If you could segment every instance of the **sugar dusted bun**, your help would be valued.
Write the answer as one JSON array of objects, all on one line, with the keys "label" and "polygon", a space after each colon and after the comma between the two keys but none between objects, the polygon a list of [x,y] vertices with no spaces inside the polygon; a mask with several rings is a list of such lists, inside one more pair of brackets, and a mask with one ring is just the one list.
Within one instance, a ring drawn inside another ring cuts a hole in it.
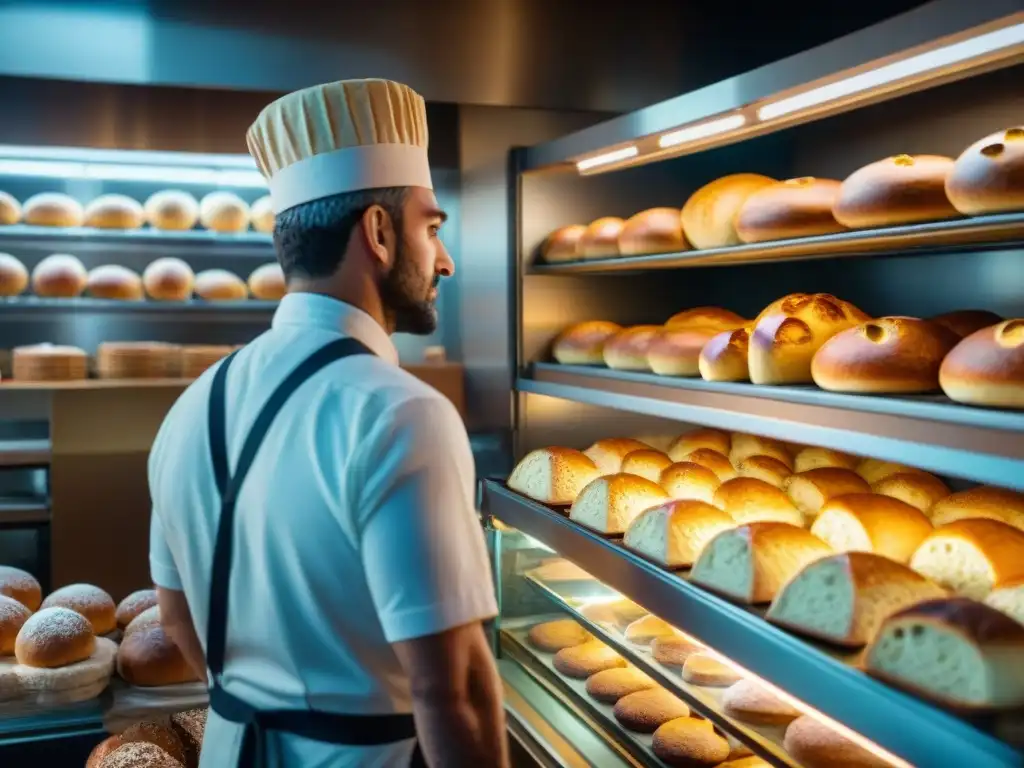
[{"label": "sugar dusted bun", "polygon": [[95,638],[89,620],[75,611],[61,607],[50,607],[41,609],[30,617],[21,628],[16,639],[15,654],[19,663],[29,667],[50,668],[60,667],[88,659],[95,649]]},{"label": "sugar dusted bun", "polygon": [[765,482],[778,488],[783,488],[787,479],[792,475],[791,469],[783,462],[770,456],[754,455],[742,460],[737,465],[739,477],[747,477]]},{"label": "sugar dusted bun", "polygon": [[815,383],[823,389],[840,392],[884,394],[889,393],[923,393],[937,390],[939,386],[939,368],[946,355],[958,343],[958,337],[946,328],[928,321],[907,317],[882,317],[837,333],[825,342],[812,359],[811,372]]},{"label": "sugar dusted bun", "polygon": [[865,480],[851,470],[834,467],[819,467],[789,477],[784,487],[789,497],[801,512],[808,523],[812,522],[817,516],[822,506],[832,498],[852,493],[869,493],[871,489]]},{"label": "sugar dusted bun", "polygon": [[802,514],[782,490],[764,481],[746,477],[738,477],[723,483],[716,492],[713,501],[714,506],[724,511],[738,524],[766,521],[782,522],[801,527],[805,523]]},{"label": "sugar dusted bun", "polygon": [[799,449],[794,456],[794,471],[798,473],[821,467],[834,467],[855,470],[860,460],[856,457],[842,452],[820,447],[809,446]]},{"label": "sugar dusted bun", "polygon": [[901,563],[907,563],[917,548],[933,530],[930,520],[919,510],[893,498],[871,494],[848,494],[832,498],[823,505],[811,528],[811,533],[826,542],[837,552],[859,551],[876,553]]},{"label": "sugar dusted bun", "polygon": [[278,263],[272,262],[256,268],[250,275],[247,282],[249,291],[255,299],[267,301],[278,301],[286,294],[286,283],[283,271]]},{"label": "sugar dusted bun", "polygon": [[720,486],[721,482],[715,472],[699,464],[688,462],[679,462],[671,465],[664,470],[660,476],[659,483],[666,491],[672,499],[701,501],[709,504],[713,502],[714,495]]},{"label": "sugar dusted bun", "polygon": [[124,630],[124,637],[138,630],[160,624],[160,613],[158,604],[144,610],[132,619],[127,625]]},{"label": "sugar dusted bun", "polygon": [[919,546],[910,560],[910,567],[954,593],[982,601],[995,587],[1024,577],[1024,532],[996,520],[984,519],[962,519],[936,528]]},{"label": "sugar dusted bun", "polygon": [[91,624],[94,634],[103,635],[113,631],[117,627],[116,616],[116,607],[111,597],[103,590],[93,585],[78,583],[63,587],[51,593],[42,603],[42,608],[61,607],[76,611],[87,619]]},{"label": "sugar dusted bun", "polygon": [[695,248],[704,249],[734,246],[742,243],[735,227],[735,220],[740,209],[749,196],[761,189],[777,182],[773,179],[756,174],[743,173],[725,176],[708,183],[690,196],[681,212],[682,227],[688,240]]},{"label": "sugar dusted bun", "polygon": [[571,448],[551,447],[532,451],[518,463],[508,479],[509,488],[534,500],[553,505],[570,505],[590,482],[599,476],[598,468],[591,459],[582,453]]},{"label": "sugar dusted bun", "polygon": [[840,182],[832,180],[802,177],[773,184],[756,191],[746,199],[736,218],[736,229],[741,241],[748,243],[829,234],[843,231],[844,227],[834,217],[832,210],[839,193]]},{"label": "sugar dusted bun", "polygon": [[249,225],[250,210],[247,204],[239,197],[233,193],[225,191],[216,191],[208,194],[202,199],[199,205],[199,219],[203,227],[209,230],[222,233],[238,233],[246,230]]},{"label": "sugar dusted bun", "polygon": [[182,231],[191,230],[199,219],[199,204],[191,194],[180,190],[164,190],[154,194],[144,203],[144,210],[146,218],[150,225],[156,229],[167,231]]},{"label": "sugar dusted bun", "polygon": [[955,493],[936,502],[929,512],[935,526],[942,526],[958,520],[979,518],[997,520],[1024,531],[1024,494],[1014,491],[991,486],[980,486]]},{"label": "sugar dusted bun", "polygon": [[0,657],[10,656],[14,654],[15,650],[16,639],[22,627],[32,614],[26,606],[13,598],[0,594]]},{"label": "sugar dusted bun", "polygon": [[145,220],[143,206],[135,200],[124,195],[114,194],[105,194],[94,199],[84,208],[84,226],[106,229],[133,229],[140,228]]},{"label": "sugar dusted bun", "polygon": [[969,309],[949,312],[930,318],[931,322],[941,325],[962,338],[982,329],[999,324],[1004,318],[987,310],[973,310]]},{"label": "sugar dusted bun", "polygon": [[990,135],[972,144],[957,159],[946,181],[946,192],[953,205],[962,213],[970,216],[1024,210],[1024,126],[1016,126]]},{"label": "sugar dusted bun", "polygon": [[743,679],[730,686],[724,693],[722,701],[724,713],[747,723],[763,725],[785,725],[801,715],[800,711],[779,698],[761,683],[752,679]]},{"label": "sugar dusted bun", "polygon": [[828,294],[797,294],[789,295],[770,304],[756,319],[749,344],[748,362],[751,381],[756,384],[799,384],[812,382],[812,358],[825,342],[837,333],[871,319],[851,304]]},{"label": "sugar dusted bun", "polygon": [[650,450],[650,446],[643,442],[632,438],[607,438],[599,440],[585,450],[584,454],[594,462],[600,474],[605,475],[616,474],[622,472],[622,461],[632,452],[642,450]]},{"label": "sugar dusted bun", "polygon": [[609,368],[620,370],[643,371],[650,370],[648,355],[652,343],[657,335],[662,330],[660,326],[644,325],[627,328],[617,333],[606,340],[603,351],[604,361]]},{"label": "sugar dusted bun", "polygon": [[136,272],[119,265],[109,264],[96,267],[87,274],[86,290],[90,296],[102,299],[133,301],[142,300],[145,296],[141,277]]},{"label": "sugar dusted bun", "polygon": [[248,298],[248,289],[245,283],[236,275],[228,270],[220,269],[209,269],[198,273],[195,278],[195,294],[206,301],[234,301]]},{"label": "sugar dusted bun", "polygon": [[39,226],[62,227],[74,227],[81,226],[84,220],[84,210],[79,202],[66,194],[49,192],[45,192],[31,196],[23,205],[23,220],[25,224]]},{"label": "sugar dusted bun", "polygon": [[744,433],[733,433],[731,439],[731,448],[729,454],[730,461],[735,465],[752,456],[766,456],[771,457],[784,464],[790,469],[793,465],[793,459],[787,447],[781,441],[766,437]]},{"label": "sugar dusted bun", "polygon": [[601,533],[613,535],[623,534],[636,517],[646,509],[668,501],[668,495],[659,485],[634,475],[616,474],[598,478],[585,487],[573,503],[569,513],[571,520]]},{"label": "sugar dusted bun", "polygon": [[625,547],[641,554],[653,561],[672,568],[685,567],[693,564],[706,544],[719,533],[735,526],[735,521],[724,512],[702,501],[676,500],[644,511],[631,522],[625,533],[623,543]]},{"label": "sugar dusted bun", "polygon": [[950,490],[939,478],[924,472],[898,473],[889,476],[870,486],[873,493],[887,496],[897,499],[918,509],[929,516],[934,505],[951,494]]},{"label": "sugar dusted bun", "polygon": [[588,321],[573,325],[565,330],[555,339],[552,349],[553,356],[557,362],[569,365],[604,365],[604,348],[607,340],[622,330],[622,327],[615,323],[607,321]]},{"label": "sugar dusted bun", "polygon": [[38,296],[49,298],[73,298],[79,296],[87,285],[87,272],[81,261],[73,255],[65,254],[53,254],[42,259],[33,270],[31,280],[33,292]]},{"label": "sugar dusted bun", "polygon": [[0,565],[0,594],[14,599],[26,606],[32,612],[38,610],[42,601],[41,586],[34,576],[23,570],[10,566]]},{"label": "sugar dusted bun", "polygon": [[669,455],[675,461],[684,461],[689,454],[698,449],[703,448],[709,449],[725,456],[729,454],[731,447],[731,436],[725,431],[709,428],[699,428],[685,433],[676,438],[669,448]]},{"label": "sugar dusted bun", "polygon": [[171,257],[163,257],[155,260],[148,265],[143,273],[143,282],[147,295],[151,298],[157,300],[180,301],[188,300],[192,295],[195,278],[193,270],[183,260]]},{"label": "sugar dusted bun", "polygon": [[787,728],[784,738],[784,748],[791,758],[806,768],[836,768],[841,765],[845,768],[889,768],[890,764],[887,760],[877,756],[838,733],[833,727],[820,721],[809,715],[803,715],[792,722]]},{"label": "sugar dusted bun", "polygon": [[557,229],[548,235],[540,249],[540,255],[543,261],[550,263],[557,263],[576,260],[582,257],[578,249],[579,241],[587,229],[586,225],[575,224]]},{"label": "sugar dusted bun", "polygon": [[250,211],[250,215],[253,229],[259,232],[267,234],[272,234],[274,229],[275,217],[270,196],[266,195],[253,202]]},{"label": "sugar dusted bun", "polygon": [[117,653],[117,669],[121,677],[131,685],[149,687],[178,684],[196,681],[196,675],[189,666],[180,650],[167,636],[161,625],[151,625],[134,631],[124,637]]},{"label": "sugar dusted bun", "polygon": [[952,218],[960,215],[946,197],[945,182],[953,167],[953,160],[947,157],[927,155],[897,155],[868,165],[854,172],[842,184],[833,211],[837,221],[848,228],[875,228]]},{"label": "sugar dusted bun", "polygon": [[675,314],[665,323],[665,328],[676,329],[698,329],[719,331],[724,330],[730,330],[741,327],[750,322],[731,311],[718,307],[706,306],[685,310]]},{"label": "sugar dusted bun", "polygon": [[653,208],[636,214],[625,222],[619,235],[618,248],[620,254],[626,255],[651,254],[686,250],[687,244],[682,231],[679,210],[671,208]]},{"label": "sugar dusted bun", "polygon": [[145,611],[157,605],[157,597],[155,589],[142,589],[131,593],[118,604],[115,615],[118,628],[125,629],[134,619]]},{"label": "sugar dusted bun", "polygon": [[17,296],[24,292],[29,283],[29,274],[23,263],[15,257],[6,253],[0,253],[0,296],[5,297]]},{"label": "sugar dusted bun", "polygon": [[698,358],[698,370],[703,380],[731,382],[749,381],[748,351],[751,328],[745,327],[729,331],[724,331],[715,335],[705,343]]},{"label": "sugar dusted bun", "polygon": [[577,253],[580,258],[605,258],[619,255],[618,239],[624,227],[625,223],[623,219],[615,217],[603,217],[591,222],[580,236],[577,242]]},{"label": "sugar dusted bun", "polygon": [[655,483],[659,482],[663,471],[671,465],[672,461],[665,453],[652,449],[640,449],[629,453],[623,459],[621,465],[621,473],[636,475]]},{"label": "sugar dusted bun", "polygon": [[955,401],[972,405],[1020,409],[1024,409],[1024,317],[1005,321],[994,326],[980,330],[963,339],[945,358],[939,372],[939,380],[944,393]]},{"label": "sugar dusted bun", "polygon": [[20,221],[22,214],[22,208],[18,200],[10,194],[0,189],[0,226],[7,226],[16,224]]}]

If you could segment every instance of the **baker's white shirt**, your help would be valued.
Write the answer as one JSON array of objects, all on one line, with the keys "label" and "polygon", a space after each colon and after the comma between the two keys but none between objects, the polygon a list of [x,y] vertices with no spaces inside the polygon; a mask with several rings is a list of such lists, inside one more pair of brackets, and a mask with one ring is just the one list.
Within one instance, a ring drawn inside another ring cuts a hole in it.
[{"label": "baker's white shirt", "polygon": [[[327,366],[295,392],[275,420],[241,490],[237,510],[224,683],[227,691],[260,708],[315,708],[352,714],[411,712],[410,688],[389,643],[427,635],[497,614],[496,604],[482,531],[474,509],[474,464],[465,427],[450,401],[399,367],[397,352],[386,332],[368,315],[348,305],[319,295],[296,293],[282,299],[270,329],[235,355],[226,383],[229,466],[235,467],[243,442],[264,402],[285,376],[314,351],[342,335],[359,339],[376,354],[347,358]],[[186,390],[167,414],[148,459],[152,507],[150,562],[153,581],[159,586],[185,591],[199,637],[205,643],[212,553],[219,510],[209,451],[207,411],[213,372],[211,368]],[[411,757],[412,741],[384,747],[336,747],[288,735],[272,735],[268,742],[272,766],[405,766]],[[234,766],[242,730],[209,712],[201,768]]]}]

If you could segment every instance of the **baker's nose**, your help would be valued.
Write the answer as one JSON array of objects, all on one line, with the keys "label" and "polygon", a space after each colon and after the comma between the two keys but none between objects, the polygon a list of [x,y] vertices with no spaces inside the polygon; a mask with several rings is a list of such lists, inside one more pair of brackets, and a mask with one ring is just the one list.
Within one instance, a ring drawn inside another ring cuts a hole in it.
[{"label": "baker's nose", "polygon": [[455,265],[447,249],[443,244],[439,244],[439,251],[435,269],[436,273],[444,277],[450,277],[454,275],[455,271]]}]

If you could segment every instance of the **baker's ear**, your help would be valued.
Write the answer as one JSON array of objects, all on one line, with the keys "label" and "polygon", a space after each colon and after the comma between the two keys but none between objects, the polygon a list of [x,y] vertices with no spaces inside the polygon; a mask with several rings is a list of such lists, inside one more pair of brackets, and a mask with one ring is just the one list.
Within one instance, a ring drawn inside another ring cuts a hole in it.
[{"label": "baker's ear", "polygon": [[390,267],[395,241],[394,227],[389,214],[381,205],[373,204],[362,215],[360,222],[361,232],[367,248],[381,264]]}]

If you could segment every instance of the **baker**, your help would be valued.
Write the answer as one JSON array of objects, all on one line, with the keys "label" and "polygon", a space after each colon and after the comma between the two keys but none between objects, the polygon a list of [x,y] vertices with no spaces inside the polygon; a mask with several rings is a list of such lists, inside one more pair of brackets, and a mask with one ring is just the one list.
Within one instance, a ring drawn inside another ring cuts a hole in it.
[{"label": "baker", "polygon": [[497,611],[483,535],[474,510],[474,465],[465,428],[450,401],[400,368],[391,333],[430,334],[437,326],[437,283],[455,268],[438,234],[446,218],[431,188],[424,99],[406,86],[383,80],[352,80],[317,86],[281,97],[263,110],[247,134],[249,149],[269,184],[276,217],[274,242],[290,290],[276,310],[270,330],[202,375],[176,401],[158,433],[148,462],[152,509],[150,560],[164,628],[209,685],[211,706],[201,757],[202,768],[233,766],[505,766],[507,759],[500,683],[482,624]]}]

